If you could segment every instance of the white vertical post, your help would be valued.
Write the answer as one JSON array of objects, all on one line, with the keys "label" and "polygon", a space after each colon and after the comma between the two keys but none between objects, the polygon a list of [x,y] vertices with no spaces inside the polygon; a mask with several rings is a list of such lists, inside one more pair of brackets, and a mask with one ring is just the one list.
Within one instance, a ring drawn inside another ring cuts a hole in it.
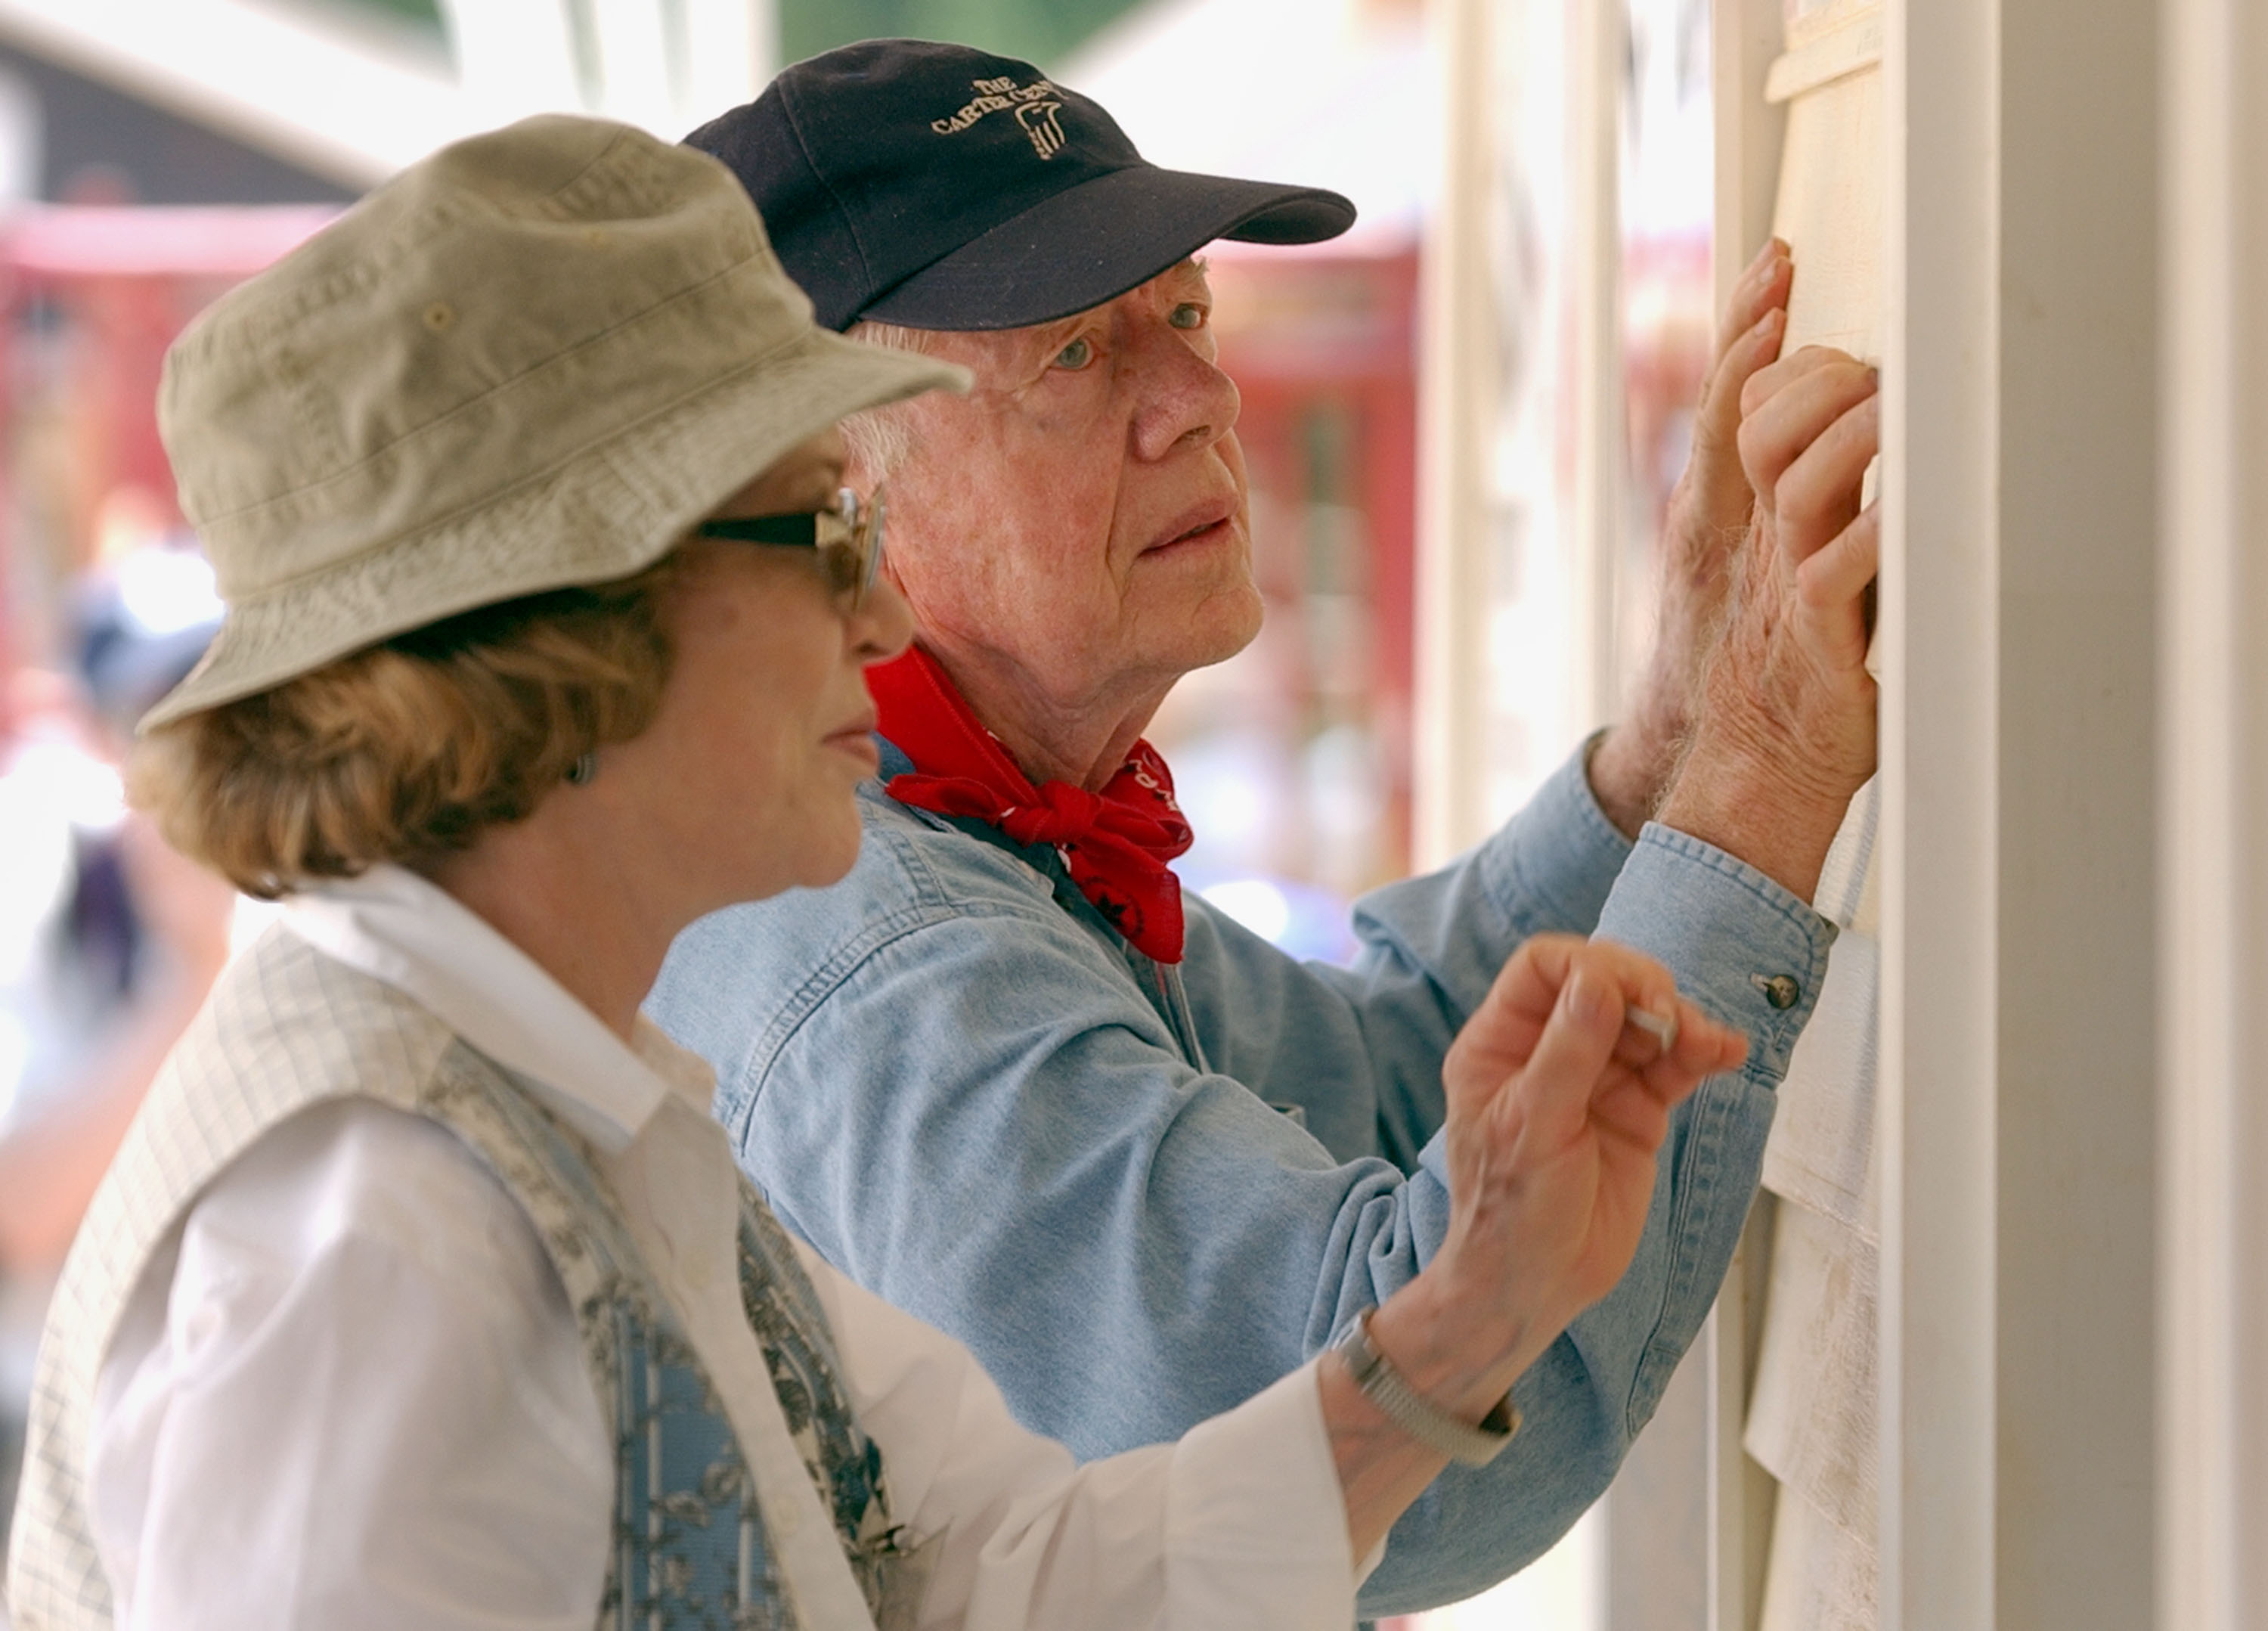
[{"label": "white vertical post", "polygon": [[2132,1406],[2155,1396],[2156,621],[2159,113],[2157,0],[2092,0],[2080,28],[2066,0],[2001,0],[2001,81],[1999,744],[1999,944],[1995,1437],[1999,1451],[1994,1605],[2001,1631],[2117,1631],[2147,1623],[2154,1605],[2155,1414]]},{"label": "white vertical post", "polygon": [[440,0],[471,124],[475,128],[508,122],[534,112],[580,109],[582,102],[574,48],[563,0]]},{"label": "white vertical post", "polygon": [[2167,10],[2165,249],[2164,627],[2161,1045],[2162,1193],[2158,1626],[2161,1631],[2264,1631],[2268,1626],[2268,122],[2257,91],[2268,73],[2268,25],[2244,0],[2176,0]]},{"label": "white vertical post", "polygon": [[1911,0],[1890,9],[1884,73],[1889,130],[1883,573],[1881,598],[1883,926],[1881,1126],[1883,1199],[1880,1549],[1882,1622],[1888,1631],[1986,1631],[1992,1626],[1994,1256],[1992,1252],[1997,849],[1995,844],[1997,561],[1991,512],[1997,490],[1998,192],[1998,21],[1993,0]]},{"label": "white vertical post", "polygon": [[2077,15],[2054,0],[1908,0],[1889,12],[1890,334],[1885,392],[1883,1177],[1881,1554],[1884,1626],[1904,1631],[2117,1631],[2147,1621],[2153,1598],[2152,1426],[2132,1400],[2154,1394],[2153,935],[2154,638],[2156,95],[2152,0],[2101,0]]},{"label": "white vertical post", "polygon": [[1721,316],[1739,274],[1769,232],[1774,208],[1786,120],[1784,107],[1765,101],[1765,82],[1770,65],[1781,48],[1784,30],[1782,0],[1716,0],[1712,16],[1715,210],[1712,251],[1715,312]]},{"label": "white vertical post", "polygon": [[1567,541],[1578,630],[1577,671],[1584,676],[1577,712],[1586,730],[1609,722],[1619,705],[1616,580],[1624,550],[1623,515],[1628,439],[1622,339],[1622,240],[1619,171],[1629,32],[1625,0],[1572,0],[1569,260],[1573,339],[1570,387],[1576,427],[1571,535]]},{"label": "white vertical post", "polygon": [[1419,868],[1438,865],[1486,834],[1487,627],[1491,589],[1490,451],[1501,388],[1488,240],[1496,151],[1489,95],[1491,62],[1489,0],[1449,0],[1432,9],[1432,26],[1439,30],[1446,107],[1446,172],[1440,210],[1429,226],[1421,272],[1420,459],[1413,846]]},{"label": "white vertical post", "polygon": [[664,7],[664,18],[674,24],[678,47],[673,64],[673,81],[678,94],[677,114],[688,129],[756,96],[774,72],[779,54],[776,0],[675,0]]},{"label": "white vertical post", "polygon": [[[777,0],[441,0],[473,122],[477,127],[543,111],[589,111],[634,122],[669,139],[757,94],[769,77],[777,50]],[[585,23],[589,37],[578,41],[577,30]]]},{"label": "white vertical post", "polygon": [[1775,1480],[1747,1456],[1744,1445],[1746,1418],[1766,1287],[1771,1211],[1769,1203],[1752,1212],[1701,1336],[1706,1359],[1706,1478],[1708,1567],[1706,1631],[1752,1631],[1761,1614],[1776,1493]]},{"label": "white vertical post", "polygon": [[660,134],[680,121],[672,68],[681,66],[681,33],[674,26],[681,20],[658,0],[600,0],[588,12],[600,73],[600,99],[594,109]]}]

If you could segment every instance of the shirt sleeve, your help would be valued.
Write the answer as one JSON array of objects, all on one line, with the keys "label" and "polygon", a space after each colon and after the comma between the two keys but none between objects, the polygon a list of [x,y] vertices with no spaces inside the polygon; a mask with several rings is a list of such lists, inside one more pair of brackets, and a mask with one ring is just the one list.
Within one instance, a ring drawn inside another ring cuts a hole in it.
[{"label": "shirt sleeve", "polygon": [[1079,1467],[1064,1447],[1019,1427],[984,1370],[959,1342],[873,1297],[804,1247],[803,1255],[833,1329],[851,1404],[881,1454],[895,1515],[932,1556],[919,1626],[986,1631],[1075,1625],[1094,1631],[1167,1627],[1233,1631],[1342,1631],[1353,1620],[1355,1578],[1342,1498],[1312,1364],[1293,1372],[1233,1411],[1199,1424],[1177,1443],[1138,1449]]},{"label": "shirt sleeve", "polygon": [[590,1627],[604,1585],[613,1470],[608,1436],[564,1293],[528,1222],[501,1187],[444,1128],[360,1101],[309,1110],[269,1133],[211,1185],[135,1292],[99,1376],[90,1443],[89,1502],[96,1541],[125,1631],[316,1631]]}]

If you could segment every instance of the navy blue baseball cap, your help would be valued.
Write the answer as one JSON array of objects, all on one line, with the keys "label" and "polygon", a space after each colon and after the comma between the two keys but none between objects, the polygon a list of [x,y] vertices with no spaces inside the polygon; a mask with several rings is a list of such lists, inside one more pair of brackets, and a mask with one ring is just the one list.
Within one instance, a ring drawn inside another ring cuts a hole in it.
[{"label": "navy blue baseball cap", "polygon": [[813,299],[819,323],[840,330],[864,318],[929,329],[988,330],[1044,323],[1101,304],[1158,275],[1218,238],[1284,244],[1321,241],[1344,232],[1356,217],[1352,203],[1334,191],[1167,170],[1148,163],[1098,103],[1051,82],[1031,64],[956,45],[890,39],[846,46],[789,67],[754,102],[731,110],[684,139],[728,165],[752,196],[785,269]]}]

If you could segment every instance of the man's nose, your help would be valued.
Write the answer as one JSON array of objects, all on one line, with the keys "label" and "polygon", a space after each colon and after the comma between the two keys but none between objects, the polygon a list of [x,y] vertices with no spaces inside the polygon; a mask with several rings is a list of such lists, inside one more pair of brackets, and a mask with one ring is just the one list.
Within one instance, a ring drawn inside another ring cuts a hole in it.
[{"label": "man's nose", "polygon": [[1241,396],[1232,379],[1193,346],[1193,335],[1160,321],[1146,332],[1138,348],[1138,402],[1132,430],[1136,456],[1152,461],[1165,458],[1179,447],[1207,447],[1233,431],[1241,409]]}]

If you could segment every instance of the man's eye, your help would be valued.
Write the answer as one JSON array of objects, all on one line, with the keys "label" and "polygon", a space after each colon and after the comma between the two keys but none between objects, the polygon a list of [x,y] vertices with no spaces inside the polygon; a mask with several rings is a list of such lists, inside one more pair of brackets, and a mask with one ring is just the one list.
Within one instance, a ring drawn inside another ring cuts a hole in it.
[{"label": "man's eye", "polygon": [[1054,360],[1054,366],[1073,371],[1083,369],[1094,359],[1094,349],[1090,340],[1081,338],[1073,341],[1062,349]]},{"label": "man's eye", "polygon": [[1169,315],[1169,323],[1174,328],[1183,329],[1196,329],[1204,328],[1209,314],[1204,306],[1193,303],[1182,303],[1174,307]]}]

